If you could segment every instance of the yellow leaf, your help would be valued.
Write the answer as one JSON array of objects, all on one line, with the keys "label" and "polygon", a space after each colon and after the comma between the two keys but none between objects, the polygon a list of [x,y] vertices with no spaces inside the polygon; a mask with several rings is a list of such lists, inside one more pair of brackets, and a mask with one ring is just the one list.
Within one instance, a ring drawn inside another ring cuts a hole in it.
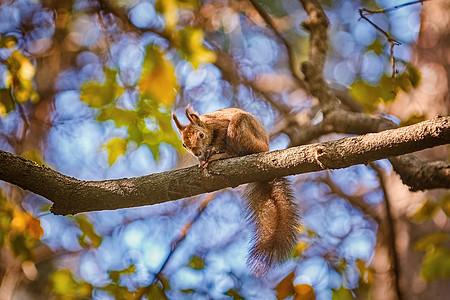
[{"label": "yellow leaf", "polygon": [[96,108],[101,108],[105,106],[110,104],[123,93],[124,89],[118,85],[116,79],[117,71],[111,69],[105,68],[104,71],[106,78],[105,83],[92,82],[88,82],[83,85],[81,89],[81,95],[80,97],[81,101],[86,102],[90,106]]},{"label": "yellow leaf", "polygon": [[177,32],[178,37],[180,40],[181,50],[185,58],[192,64],[196,70],[200,64],[205,63],[213,63],[217,60],[216,53],[210,50],[203,45],[204,34],[201,28],[187,27]]},{"label": "yellow leaf", "polygon": [[434,216],[437,213],[438,209],[438,204],[435,202],[430,200],[426,200],[428,201],[424,202],[420,209],[414,214],[413,218],[419,222],[424,222],[428,220]]},{"label": "yellow leaf", "polygon": [[104,146],[108,151],[108,161],[110,165],[113,165],[116,161],[119,156],[125,154],[127,149],[127,141],[119,138],[115,138],[111,140]]},{"label": "yellow leaf", "polygon": [[40,224],[40,220],[36,219],[30,214],[26,212],[22,212],[16,209],[14,211],[14,215],[13,219],[11,223],[11,228],[17,232],[22,233],[28,233],[31,237],[35,239],[39,239],[43,234],[43,230]]},{"label": "yellow leaf", "polygon": [[167,61],[163,56],[163,53],[157,49],[151,46],[150,45],[147,49],[143,65],[143,72],[140,80],[138,84],[141,94],[143,98],[151,99],[160,103],[162,103],[168,106],[172,105],[176,96],[177,85],[175,73],[175,69],[171,62]]},{"label": "yellow leaf", "polygon": [[78,224],[80,229],[83,233],[80,237],[79,239],[80,245],[84,247],[90,246],[86,243],[85,238],[86,237],[88,237],[91,241],[93,247],[97,248],[101,245],[102,241],[102,237],[96,234],[93,227],[92,223],[83,215],[76,215],[74,218]]},{"label": "yellow leaf", "polygon": [[16,49],[6,61],[9,73],[10,73],[14,96],[18,102],[24,102],[30,100],[37,102],[38,98],[38,94],[35,92],[32,80],[33,80],[35,73],[35,68],[32,64],[27,57],[17,50]]},{"label": "yellow leaf", "polygon": [[178,9],[175,0],[157,0],[155,4],[155,6],[156,10],[164,16],[166,28],[166,31],[170,32],[174,30],[178,22]]},{"label": "yellow leaf", "polygon": [[284,299],[294,294],[295,292],[293,282],[295,276],[295,272],[292,272],[279,282],[275,288],[275,290],[277,293],[276,295],[277,299]]},{"label": "yellow leaf", "polygon": [[314,300],[315,298],[315,293],[312,287],[313,286],[311,286],[307,284],[302,284],[294,286],[295,293],[294,300]]}]

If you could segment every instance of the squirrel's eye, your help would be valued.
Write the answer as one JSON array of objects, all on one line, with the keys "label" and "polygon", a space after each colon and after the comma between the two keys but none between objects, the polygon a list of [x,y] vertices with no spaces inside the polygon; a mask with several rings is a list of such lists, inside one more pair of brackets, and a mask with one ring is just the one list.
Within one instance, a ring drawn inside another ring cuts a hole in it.
[{"label": "squirrel's eye", "polygon": [[200,138],[203,139],[205,135],[203,134],[205,133],[200,132],[199,135]]},{"label": "squirrel's eye", "polygon": [[186,146],[183,142],[182,146],[185,148],[186,148]]}]

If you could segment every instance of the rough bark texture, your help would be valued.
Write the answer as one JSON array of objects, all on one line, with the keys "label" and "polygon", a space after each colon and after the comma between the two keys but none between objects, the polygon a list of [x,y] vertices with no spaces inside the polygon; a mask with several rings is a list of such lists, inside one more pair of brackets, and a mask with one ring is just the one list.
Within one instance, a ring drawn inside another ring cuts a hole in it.
[{"label": "rough bark texture", "polygon": [[[196,166],[178,170],[164,172],[140,177],[99,181],[82,181],[59,173],[47,167],[38,165],[33,162],[0,150],[0,179],[41,195],[54,202],[52,210],[55,214],[72,214],[89,211],[114,209],[155,204],[218,190],[228,187],[234,187],[248,182],[265,181],[280,177],[317,171],[324,169],[336,169],[358,164],[365,164],[380,159],[404,154],[448,143],[450,142],[450,117],[439,117],[416,125],[327,142],[290,148],[283,150],[262,153],[214,162],[206,169],[201,169]],[[441,187],[450,187],[450,180],[448,176]]]}]

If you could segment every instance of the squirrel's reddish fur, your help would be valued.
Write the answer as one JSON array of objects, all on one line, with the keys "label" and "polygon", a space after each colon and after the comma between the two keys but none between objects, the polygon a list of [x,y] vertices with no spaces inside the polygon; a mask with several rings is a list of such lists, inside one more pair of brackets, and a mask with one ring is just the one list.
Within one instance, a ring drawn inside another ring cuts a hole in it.
[{"label": "squirrel's reddish fur", "polygon": [[[286,178],[279,178],[268,182],[257,182],[248,184],[246,190],[247,208],[248,218],[254,223],[254,233],[253,242],[248,259],[248,263],[253,273],[257,275],[263,275],[275,264],[285,260],[295,245],[298,225],[298,216],[290,186]],[[261,122],[251,113],[235,108],[229,108],[198,116],[190,107],[186,107],[186,115],[189,121],[189,125],[182,125],[174,114],[173,118],[177,127],[181,134],[184,147],[191,153],[198,158],[202,167],[206,167],[208,163],[215,160],[246,155],[261,152],[269,151],[269,140],[267,131]]]}]

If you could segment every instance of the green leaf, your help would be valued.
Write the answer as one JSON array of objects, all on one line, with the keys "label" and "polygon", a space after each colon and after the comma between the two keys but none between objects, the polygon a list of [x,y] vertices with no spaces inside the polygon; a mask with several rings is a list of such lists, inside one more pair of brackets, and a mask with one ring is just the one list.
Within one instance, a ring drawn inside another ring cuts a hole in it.
[{"label": "green leaf", "polygon": [[109,276],[111,280],[115,283],[118,283],[121,275],[126,274],[130,274],[135,273],[136,269],[134,265],[130,265],[130,266],[122,270],[118,271],[109,271]]},{"label": "green leaf", "polygon": [[117,71],[112,69],[104,68],[104,71],[106,78],[105,82],[103,84],[96,82],[88,82],[83,85],[81,89],[81,95],[80,99],[87,104],[92,107],[97,108],[101,108],[112,103],[116,99],[123,93],[124,89],[118,85],[116,79]]},{"label": "green leaf", "polygon": [[128,127],[135,126],[139,117],[135,111],[127,110],[120,109],[114,106],[108,106],[100,111],[99,115],[97,116],[97,120],[101,122],[105,121],[110,120],[114,121],[117,127],[121,127],[124,126]]},{"label": "green leaf", "polygon": [[430,219],[437,213],[438,209],[438,204],[435,202],[430,200],[426,200],[420,208],[413,216],[413,218],[419,222],[424,222]]},{"label": "green leaf", "polygon": [[19,260],[24,261],[29,260],[33,260],[33,251],[35,244],[34,245],[34,240],[29,237],[25,236],[25,234],[11,234],[9,238],[12,252]]},{"label": "green leaf", "polygon": [[435,280],[441,278],[450,278],[450,250],[446,248],[437,248],[433,251],[429,251],[425,256],[423,265],[421,270],[421,274],[424,280],[428,281]]},{"label": "green leaf", "polygon": [[378,38],[376,38],[372,44],[367,47],[367,51],[372,51],[378,56],[382,54],[385,47],[382,43],[380,39]]},{"label": "green leaf", "polygon": [[157,284],[152,284],[148,289],[148,293],[146,294],[148,297],[148,299],[162,300],[166,300],[168,299],[162,287]]},{"label": "green leaf", "polygon": [[375,109],[379,101],[380,87],[370,85],[363,81],[357,79],[350,87],[350,93],[353,98],[357,101],[362,104],[367,112],[373,112]]},{"label": "green leaf", "polygon": [[108,161],[110,166],[112,166],[116,161],[119,156],[125,154],[127,149],[127,140],[122,139],[118,138],[113,138],[104,146],[107,150],[109,155],[108,156]]},{"label": "green leaf", "polygon": [[[103,290],[108,292],[113,296],[115,300],[124,300],[135,299],[135,293],[129,291],[126,287],[117,285],[118,284],[109,284],[101,288]],[[148,298],[151,299],[153,298]]]},{"label": "green leaf", "polygon": [[447,233],[432,233],[421,239],[416,242],[414,246],[414,250],[417,251],[421,252],[426,251],[430,249],[434,249],[437,245],[447,242],[449,239],[449,234]]},{"label": "green leaf", "polygon": [[52,293],[58,296],[64,296],[63,300],[64,299],[79,299],[88,298],[92,297],[93,286],[87,282],[75,280],[73,274],[69,270],[63,269],[53,273],[50,278],[50,287]]},{"label": "green leaf", "polygon": [[333,291],[332,300],[353,300],[354,298],[350,290],[346,289],[345,288],[341,286],[339,289],[335,290],[333,288]]},{"label": "green leaf", "polygon": [[450,194],[444,194],[441,198],[439,204],[444,213],[449,217],[450,217]]},{"label": "green leaf", "polygon": [[204,267],[204,262],[203,258],[194,255],[191,259],[191,260],[188,264],[188,266],[193,268],[196,269],[203,269]]},{"label": "green leaf", "polygon": [[15,103],[12,97],[11,90],[12,89],[0,89],[0,117],[5,115],[9,113],[11,111],[15,109]]},{"label": "green leaf", "polygon": [[79,237],[79,242],[82,247],[89,247],[89,244],[87,243],[85,238],[87,237],[91,240],[91,244],[94,248],[98,248],[101,245],[102,241],[102,237],[96,234],[93,227],[92,223],[88,221],[87,217],[84,215],[76,215],[74,218],[75,220],[78,224],[83,234]]},{"label": "green leaf", "polygon": [[410,63],[407,63],[407,67],[406,71],[408,75],[408,77],[411,83],[412,87],[416,88],[419,84],[421,79],[421,75],[419,71],[415,66]]}]

